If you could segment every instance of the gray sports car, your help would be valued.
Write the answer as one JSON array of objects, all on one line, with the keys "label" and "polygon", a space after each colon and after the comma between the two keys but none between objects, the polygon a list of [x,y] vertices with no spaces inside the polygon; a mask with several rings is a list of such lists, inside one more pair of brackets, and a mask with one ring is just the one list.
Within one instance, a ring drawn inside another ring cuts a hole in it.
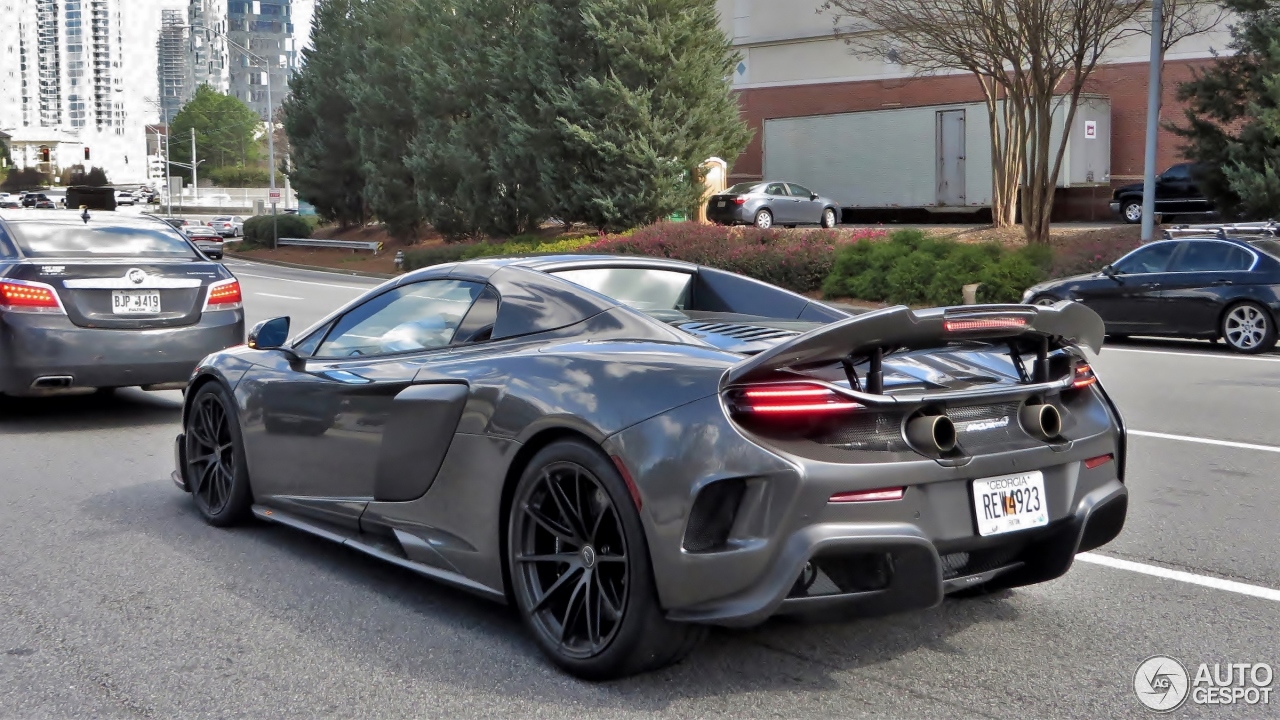
[{"label": "gray sports car", "polygon": [[737,184],[710,198],[707,207],[707,220],[724,225],[745,224],[767,229],[776,225],[791,227],[802,224],[814,224],[833,229],[840,220],[841,211],[838,203],[795,183],[761,181]]},{"label": "gray sports car", "polygon": [[25,211],[0,215],[0,395],[41,395],[88,392],[126,386],[155,390],[184,388],[195,366],[209,353],[244,342],[245,325],[240,286],[228,270],[202,256],[181,233],[156,218],[123,216],[112,212]]},{"label": "gray sports car", "polygon": [[1121,530],[1127,511],[1122,420],[1090,369],[1080,345],[1099,347],[1105,330],[1097,314],[1080,304],[981,306],[916,311],[898,306],[854,316],[743,276],[681,262],[623,257],[556,256],[481,260],[430,267],[387,282],[288,341],[289,318],[267,320],[250,332],[247,346],[214,354],[199,365],[187,392],[173,478],[208,522],[223,527],[254,515],[320,536],[482,596],[514,604],[538,643],[555,662],[582,678],[610,678],[657,668],[688,654],[710,625],[752,625],[778,614],[864,616],[928,608],[950,593],[972,594],[1051,580],[1067,572],[1076,554],[1110,542]]}]

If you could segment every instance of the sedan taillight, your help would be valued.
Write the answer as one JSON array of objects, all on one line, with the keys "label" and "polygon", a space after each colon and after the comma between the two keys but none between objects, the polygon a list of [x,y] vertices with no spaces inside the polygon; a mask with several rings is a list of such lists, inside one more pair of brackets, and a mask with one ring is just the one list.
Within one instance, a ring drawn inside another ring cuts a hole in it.
[{"label": "sedan taillight", "polygon": [[231,310],[242,308],[242,295],[240,286],[237,279],[230,279],[216,282],[210,285],[204,308],[204,311]]},{"label": "sedan taillight", "polygon": [[747,198],[739,196],[732,198],[733,204],[741,206],[745,204]]},{"label": "sedan taillight", "polygon": [[0,281],[0,310],[14,312],[66,314],[55,289],[51,286],[34,282],[7,279]]}]

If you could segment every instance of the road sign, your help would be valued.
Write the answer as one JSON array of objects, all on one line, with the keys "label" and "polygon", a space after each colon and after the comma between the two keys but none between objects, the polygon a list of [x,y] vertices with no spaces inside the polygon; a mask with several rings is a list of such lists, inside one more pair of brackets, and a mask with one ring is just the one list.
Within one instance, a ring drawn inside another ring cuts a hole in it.
[{"label": "road sign", "polygon": [[269,202],[272,204],[278,204],[281,199],[281,191],[278,189],[271,189],[269,192]]}]

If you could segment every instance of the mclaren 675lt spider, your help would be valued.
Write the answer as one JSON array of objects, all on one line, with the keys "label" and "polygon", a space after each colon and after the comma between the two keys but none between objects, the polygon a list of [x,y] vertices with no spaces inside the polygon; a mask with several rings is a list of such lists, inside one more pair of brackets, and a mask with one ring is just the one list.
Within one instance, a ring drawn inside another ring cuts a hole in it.
[{"label": "mclaren 675lt spider", "polygon": [[949,594],[975,594],[1052,580],[1068,571],[1076,554],[1110,542],[1121,531],[1127,511],[1124,427],[1081,348],[1100,349],[1105,328],[1096,313],[1081,304],[971,306],[926,310],[893,307],[854,315],[743,276],[676,261],[602,256],[548,256],[478,260],[430,267],[390,280],[291,338],[288,317],[264,321],[250,332],[247,345],[212,354],[197,367],[188,386],[173,478],[210,524],[222,526],[255,517],[309,532],[476,594],[513,605],[552,661],[581,678],[606,679],[655,669],[686,656],[711,625],[747,626],[784,613],[837,619],[929,608]]}]

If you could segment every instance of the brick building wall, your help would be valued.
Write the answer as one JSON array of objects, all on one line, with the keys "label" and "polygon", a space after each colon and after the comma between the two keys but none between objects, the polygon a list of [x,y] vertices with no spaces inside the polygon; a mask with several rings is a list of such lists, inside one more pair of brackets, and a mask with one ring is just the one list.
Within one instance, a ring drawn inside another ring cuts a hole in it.
[{"label": "brick building wall", "polygon": [[[730,183],[761,178],[763,158],[763,122],[768,119],[983,101],[978,81],[968,74],[943,76],[792,85],[738,90],[742,113],[755,135],[745,151],[733,162]],[[1143,62],[1098,66],[1084,91],[1110,97],[1112,115],[1111,162],[1112,186],[1140,181],[1143,172],[1148,66]],[[1105,188],[1080,188],[1060,191],[1055,215],[1058,219],[1108,220],[1110,192]],[[1164,70],[1161,122],[1182,122],[1182,106],[1176,98],[1178,84],[1191,78],[1194,68],[1209,64],[1212,60],[1167,60]],[[1160,132],[1158,166],[1160,170],[1181,160],[1178,137],[1163,128]]]}]

